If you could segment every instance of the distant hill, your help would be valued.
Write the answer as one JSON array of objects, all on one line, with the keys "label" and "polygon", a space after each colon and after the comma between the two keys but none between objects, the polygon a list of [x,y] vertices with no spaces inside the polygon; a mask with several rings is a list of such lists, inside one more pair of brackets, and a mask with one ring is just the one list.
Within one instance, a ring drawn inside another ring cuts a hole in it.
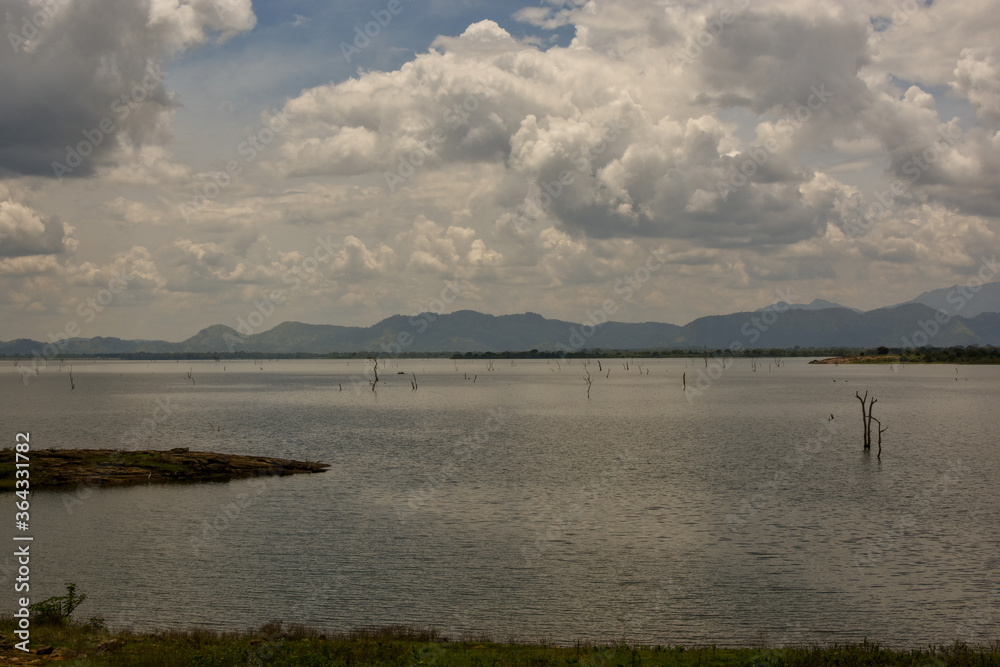
[{"label": "distant hill", "polygon": [[1000,282],[985,283],[977,289],[964,286],[955,286],[925,292],[908,303],[918,303],[947,313],[953,316],[973,317],[985,313],[995,313],[1000,312]]},{"label": "distant hill", "polygon": [[[928,345],[939,346],[1000,344],[1000,333],[997,329],[998,315],[971,319],[953,318],[943,325],[934,321],[936,311],[922,304],[908,304],[898,307],[859,312],[844,307],[815,310],[792,309],[777,316],[771,324],[763,316],[762,311],[701,318],[681,328],[667,347],[705,347],[723,350],[736,341],[745,347],[787,348],[799,347],[902,347],[904,337],[916,346]],[[934,337],[928,335],[927,330],[935,331]],[[926,324],[926,329],[920,326],[921,321]]]},{"label": "distant hill", "polygon": [[846,308],[858,312],[864,312],[857,309],[851,308],[823,299],[815,299],[808,304],[792,304],[782,301],[765,308],[759,309],[761,311],[771,308],[777,308],[780,310],[790,309],[803,310],[820,310],[834,308]]},{"label": "distant hill", "polygon": [[[700,318],[682,327],[665,323],[631,323],[609,322],[592,327],[544,317],[536,313],[496,316],[467,310],[441,315],[426,313],[414,316],[394,315],[370,327],[352,327],[285,322],[263,332],[245,335],[230,327],[216,324],[179,343],[111,338],[72,339],[61,346],[58,354],[194,353],[249,352],[272,353],[337,353],[372,352],[381,355],[436,352],[573,351],[583,349],[727,349],[737,343],[744,348],[847,347],[905,346],[904,340],[915,346],[1000,345],[1000,313],[986,312],[973,317],[950,317],[943,323],[934,320],[940,313],[928,305],[912,303],[865,312],[821,303],[819,307],[769,309]],[[54,355],[40,342],[21,339],[0,343],[0,355]]]}]

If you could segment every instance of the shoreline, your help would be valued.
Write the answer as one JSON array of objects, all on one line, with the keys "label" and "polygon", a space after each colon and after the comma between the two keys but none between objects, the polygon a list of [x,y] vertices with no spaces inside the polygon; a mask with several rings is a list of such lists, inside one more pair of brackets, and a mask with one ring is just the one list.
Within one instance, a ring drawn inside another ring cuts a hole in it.
[{"label": "shoreline", "polygon": [[[330,467],[327,463],[298,461],[271,457],[250,456],[193,451],[180,447],[169,450],[100,450],[94,449],[34,450],[30,453],[32,490],[59,489],[80,485],[104,487],[154,484],[206,482],[222,482],[262,476],[280,476],[324,472]],[[0,464],[0,491],[14,490],[15,485],[14,457],[10,449],[5,449]]]},{"label": "shoreline", "polygon": [[497,641],[485,635],[470,634],[450,639],[437,631],[401,625],[361,628],[344,633],[326,633],[306,626],[275,621],[241,632],[221,632],[199,629],[141,632],[109,630],[100,625],[71,623],[32,626],[29,653],[14,649],[10,639],[14,619],[8,614],[0,618],[4,638],[0,644],[0,664],[47,664],[51,662],[87,665],[140,664],[151,658],[157,664],[266,664],[283,665],[316,664],[388,665],[426,664],[479,665],[571,664],[642,665],[760,665],[873,664],[884,665],[946,664],[1000,665],[1000,640],[984,644],[967,644],[958,640],[949,645],[923,644],[921,648],[895,648],[870,640],[851,643],[771,645],[766,639],[741,645],[631,644],[625,641],[599,643],[578,641],[570,645],[513,640]]}]

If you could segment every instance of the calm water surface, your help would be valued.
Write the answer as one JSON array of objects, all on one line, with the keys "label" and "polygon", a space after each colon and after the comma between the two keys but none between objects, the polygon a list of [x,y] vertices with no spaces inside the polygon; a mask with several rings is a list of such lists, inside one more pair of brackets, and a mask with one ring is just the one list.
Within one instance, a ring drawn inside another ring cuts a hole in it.
[{"label": "calm water surface", "polygon": [[[852,641],[868,637],[899,646],[1000,639],[1000,452],[997,439],[1000,367],[809,366],[802,359],[760,364],[756,373],[742,360],[698,384],[701,360],[604,361],[597,362],[494,361],[402,360],[382,363],[377,393],[368,390],[369,367],[363,361],[144,363],[74,362],[75,392],[65,371],[53,365],[24,382],[9,364],[0,367],[0,433],[31,432],[33,448],[177,448],[319,460],[333,464],[325,474],[229,483],[34,494],[32,591],[37,598],[59,594],[70,580],[91,596],[77,614],[104,616],[111,626],[241,629],[275,619],[333,629],[399,623],[439,628],[450,637],[483,632],[498,638],[702,643]],[[886,427],[881,461],[862,453],[858,389],[878,396],[875,413]],[[0,612],[13,610],[12,593],[0,597]],[[9,591],[11,558],[1,574]],[[585,371],[592,375],[591,398],[586,397]]]}]

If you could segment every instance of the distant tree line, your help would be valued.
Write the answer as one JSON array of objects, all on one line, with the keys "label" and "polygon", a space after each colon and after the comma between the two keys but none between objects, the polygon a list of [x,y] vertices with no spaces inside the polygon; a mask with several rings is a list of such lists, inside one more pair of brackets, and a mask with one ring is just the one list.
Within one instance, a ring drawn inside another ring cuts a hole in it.
[{"label": "distant tree line", "polygon": [[941,363],[964,364],[1000,364],[1000,347],[971,345],[942,348],[928,347],[903,349],[881,347],[874,350],[861,350],[855,355],[863,359],[867,357],[874,363]]},{"label": "distant tree line", "polygon": [[455,353],[451,359],[505,359],[608,358],[701,358],[706,356],[715,357],[755,358],[820,357],[870,358],[872,362],[949,363],[1000,363],[1000,347],[971,345],[946,348],[925,347],[913,349],[891,348],[809,347],[744,349],[737,352],[726,349],[643,349],[639,350],[585,349],[568,353],[535,349],[521,352],[477,352]]},{"label": "distant tree line", "polygon": [[[916,363],[993,364],[1000,363],[1000,347],[971,345],[942,348],[928,347],[906,349],[881,347],[875,348],[830,347],[822,348],[809,347],[744,349],[737,352],[726,349],[649,349],[627,350],[594,348],[570,352],[534,349],[525,351],[485,352],[407,352],[391,355],[370,351],[318,353],[232,352],[145,352],[60,355],[52,359],[110,359],[153,362],[158,361],[203,360],[215,361],[242,360],[335,359],[403,358],[495,359],[632,358],[674,358],[733,357],[737,358],[838,357],[852,358],[873,363]],[[5,355],[1,358],[32,360],[31,355]]]}]

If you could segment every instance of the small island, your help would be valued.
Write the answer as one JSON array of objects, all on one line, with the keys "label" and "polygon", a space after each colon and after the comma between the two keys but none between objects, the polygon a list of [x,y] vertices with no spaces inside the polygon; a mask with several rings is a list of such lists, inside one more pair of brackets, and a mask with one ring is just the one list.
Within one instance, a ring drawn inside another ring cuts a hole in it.
[{"label": "small island", "polygon": [[813,360],[808,363],[815,364],[948,364],[955,365],[970,364],[974,365],[991,364],[1000,364],[1000,348],[993,346],[982,347],[970,345],[945,348],[912,348],[906,349],[881,347],[869,350],[842,350],[838,356]]},{"label": "small island", "polygon": [[[811,360],[809,364],[869,364],[902,363],[909,361],[908,359],[899,355],[862,355],[843,356]],[[914,362],[923,362],[923,359],[916,358]]]},{"label": "small island", "polygon": [[[30,486],[32,490],[70,487],[82,484],[93,486],[118,486],[134,484],[188,482],[221,482],[261,476],[281,476],[297,474],[325,472],[330,464],[298,461],[276,458],[189,451],[189,448],[176,448],[167,451],[147,450],[132,451],[87,449],[39,450],[30,452]],[[14,490],[16,484],[14,454],[10,449],[5,449],[0,464],[0,490]]]}]

